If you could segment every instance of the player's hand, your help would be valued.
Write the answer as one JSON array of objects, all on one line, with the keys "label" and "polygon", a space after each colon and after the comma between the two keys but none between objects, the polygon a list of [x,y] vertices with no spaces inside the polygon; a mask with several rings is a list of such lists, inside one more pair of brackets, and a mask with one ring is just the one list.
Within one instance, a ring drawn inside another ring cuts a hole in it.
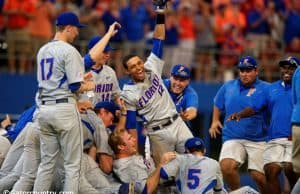
[{"label": "player's hand", "polygon": [[111,24],[109,28],[107,33],[111,36],[109,37],[113,37],[118,31],[118,28],[121,28],[121,24],[117,22],[113,22],[115,23]]},{"label": "player's hand", "polygon": [[84,81],[87,81],[92,80],[93,76],[92,72],[87,72],[89,73],[85,73],[84,76]]},{"label": "player's hand", "polygon": [[209,130],[209,131],[211,138],[216,138],[217,136],[217,135],[221,134],[220,128],[221,130],[223,127],[223,126],[219,120],[217,121],[212,122],[211,126]]},{"label": "player's hand", "polygon": [[181,118],[185,121],[189,121],[193,119],[197,116],[197,109],[196,109],[192,107],[189,108],[187,108],[184,112],[181,108],[180,113]]},{"label": "player's hand", "polygon": [[162,166],[166,164],[172,160],[176,158],[176,152],[174,151],[172,152],[167,152],[163,154],[160,161],[160,165]]},{"label": "player's hand", "polygon": [[85,112],[89,109],[93,109],[93,105],[92,105],[91,101],[87,100],[85,101],[81,101],[77,102],[77,107],[79,112],[82,113],[87,113]]},{"label": "player's hand", "polygon": [[119,102],[121,114],[127,114],[127,108],[124,100],[122,99],[120,99]]},{"label": "player's hand", "polygon": [[5,119],[1,122],[1,126],[4,130],[7,126],[12,125],[9,115],[7,114]]},{"label": "player's hand", "polygon": [[232,114],[228,117],[226,121],[228,122],[233,121],[237,121],[237,122],[241,119],[241,115],[238,113],[234,113]]}]

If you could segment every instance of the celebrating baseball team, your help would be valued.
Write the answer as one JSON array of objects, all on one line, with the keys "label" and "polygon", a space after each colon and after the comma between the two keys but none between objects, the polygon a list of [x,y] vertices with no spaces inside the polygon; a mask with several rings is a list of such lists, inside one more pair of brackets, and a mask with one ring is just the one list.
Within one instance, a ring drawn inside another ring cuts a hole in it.
[{"label": "celebrating baseball team", "polygon": [[[36,56],[38,88],[33,106],[24,111],[15,125],[9,125],[9,118],[2,121],[1,126],[7,129],[7,133],[0,137],[1,154],[6,153],[0,161],[0,192],[21,193],[67,192],[74,194],[123,194],[144,193],[221,194],[225,193],[240,194],[282,194],[283,181],[292,194],[300,194],[300,66],[300,59],[290,56],[279,61],[281,76],[277,82],[269,83],[258,79],[258,64],[253,56],[242,56],[237,64],[238,78],[224,83],[213,99],[213,112],[211,125],[209,131],[211,138],[222,137],[222,145],[219,162],[206,156],[206,148],[203,139],[192,135],[190,121],[196,117],[198,106],[198,97],[196,92],[189,84],[191,73],[190,68],[183,64],[173,64],[170,79],[162,79],[163,64],[163,48],[165,37],[165,13],[167,9],[167,0],[156,0],[152,2],[155,7],[156,23],[154,28],[151,52],[145,61],[139,55],[129,54],[122,59],[123,68],[131,79],[120,89],[116,74],[110,66],[106,65],[109,58],[109,52],[114,50],[108,42],[123,27],[117,22],[113,22],[103,36],[92,36],[87,46],[89,50],[83,57],[72,44],[79,33],[79,28],[86,27],[73,12],[63,12],[56,19],[56,30],[54,38],[40,48]],[[245,161],[250,176],[256,184],[255,188],[248,186],[241,186],[239,168]],[[143,128],[146,137],[145,146],[140,146],[138,128]]]}]

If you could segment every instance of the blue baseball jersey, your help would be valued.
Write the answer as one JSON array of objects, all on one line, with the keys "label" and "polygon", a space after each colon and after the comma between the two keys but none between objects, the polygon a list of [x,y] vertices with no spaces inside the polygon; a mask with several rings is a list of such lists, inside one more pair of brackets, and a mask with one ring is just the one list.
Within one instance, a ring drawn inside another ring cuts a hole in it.
[{"label": "blue baseball jersey", "polygon": [[280,138],[289,137],[291,134],[291,117],[293,106],[292,104],[291,85],[285,85],[283,81],[279,80],[271,84],[266,90],[261,93],[257,93],[253,95],[252,100],[252,108],[257,112],[267,108],[267,110],[271,116],[270,123],[268,130],[267,140],[271,140],[276,138]]},{"label": "blue baseball jersey", "polygon": [[[219,90],[216,95],[214,99],[214,104],[221,112],[225,113],[225,121],[226,121],[229,116],[234,113],[239,112],[245,108],[251,106],[251,97],[254,93],[263,91],[269,84],[265,82],[258,79],[255,82],[251,87],[247,87],[243,86],[240,80],[237,79],[226,82]],[[223,142],[233,139],[244,139],[252,141],[265,141],[266,137],[266,130],[267,126],[266,115],[266,111],[263,111],[250,117],[242,119],[238,122],[233,121],[227,122],[224,122],[224,127],[222,130],[222,138]]]},{"label": "blue baseball jersey", "polygon": [[293,109],[291,121],[294,124],[300,124],[300,68],[298,67],[294,73],[292,81],[292,101],[294,106]]},{"label": "blue baseball jersey", "polygon": [[180,113],[180,109],[181,110],[185,111],[187,108],[192,107],[198,109],[198,96],[195,90],[189,85],[185,88],[181,94],[176,94],[171,91],[171,83],[170,79],[166,79],[165,78],[164,83],[176,107],[177,112]]},{"label": "blue baseball jersey", "polygon": [[5,135],[11,142],[15,142],[14,141],[24,128],[28,122],[31,122],[33,118],[34,113],[36,109],[36,105],[34,105],[28,109],[22,113],[22,114],[17,122],[14,126],[10,127],[7,129],[7,133]]}]

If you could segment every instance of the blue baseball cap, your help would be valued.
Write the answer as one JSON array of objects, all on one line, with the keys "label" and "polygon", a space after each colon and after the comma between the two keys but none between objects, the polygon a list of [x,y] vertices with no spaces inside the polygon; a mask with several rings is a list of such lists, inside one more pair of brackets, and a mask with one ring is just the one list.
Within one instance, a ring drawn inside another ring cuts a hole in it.
[{"label": "blue baseball cap", "polygon": [[[100,36],[95,36],[91,38],[88,44],[88,48],[89,50],[93,48],[96,44],[96,43],[102,39],[102,37]],[[111,47],[109,43],[108,43],[105,48],[104,51],[105,52],[106,52],[110,51],[115,50],[115,49]]]},{"label": "blue baseball cap", "polygon": [[103,108],[110,112],[115,116],[116,115],[116,111],[120,109],[118,105],[111,101],[102,101],[104,102],[100,102],[96,104],[94,108]]},{"label": "blue baseball cap", "polygon": [[185,79],[189,79],[190,77],[190,70],[187,66],[180,64],[178,64],[174,66],[171,71],[171,75],[175,77],[179,77]]},{"label": "blue baseball cap", "polygon": [[200,149],[204,149],[205,147],[204,142],[201,138],[195,137],[188,139],[185,143],[185,149],[189,149],[195,147]]},{"label": "blue baseball cap", "polygon": [[290,65],[288,66],[297,67],[300,65],[300,60],[298,58],[294,57],[291,57],[291,56],[287,58],[282,60],[279,62],[279,66]]},{"label": "blue baseball cap", "polygon": [[249,56],[245,56],[247,57],[243,57],[239,60],[238,67],[240,69],[252,69],[257,68],[258,65],[256,61],[253,57]]},{"label": "blue baseball cap", "polygon": [[80,28],[85,27],[88,25],[82,24],[80,23],[78,18],[77,15],[72,12],[64,12],[62,13],[57,17],[56,22],[56,26],[63,26],[70,25],[75,26]]}]

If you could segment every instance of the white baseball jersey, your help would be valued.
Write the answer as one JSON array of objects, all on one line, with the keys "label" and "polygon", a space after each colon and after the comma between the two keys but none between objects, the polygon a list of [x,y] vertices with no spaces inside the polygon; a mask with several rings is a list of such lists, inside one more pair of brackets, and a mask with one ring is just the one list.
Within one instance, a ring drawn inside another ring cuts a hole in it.
[{"label": "white baseball jersey", "polygon": [[223,182],[220,167],[218,162],[210,158],[203,156],[198,156],[191,154],[185,154],[181,155],[177,155],[176,158],[169,163],[164,166],[163,169],[169,177],[175,175],[176,181],[177,179],[179,189],[182,194],[189,194],[196,193],[194,194],[204,193],[208,194],[213,193],[226,193],[223,188]]},{"label": "white baseball jersey", "polygon": [[83,131],[84,149],[88,149],[89,148],[93,145],[95,145],[97,150],[97,153],[103,153],[107,154],[111,156],[114,156],[113,152],[109,145],[108,144],[108,137],[111,132],[110,129],[106,128],[102,120],[97,116],[95,112],[91,110],[87,110],[87,114],[81,114],[81,120],[83,124]]},{"label": "white baseball jersey", "polygon": [[[121,92],[116,74],[114,70],[109,66],[105,65],[104,64],[100,70],[91,70],[95,84],[94,96],[90,99],[94,105],[95,105],[100,102],[107,101],[115,101],[116,98],[119,97]],[[81,99],[88,99],[89,97],[85,94],[83,95],[82,95]]]},{"label": "white baseball jersey", "polygon": [[145,187],[146,182],[149,175],[153,172],[154,168],[153,166],[149,166],[148,164],[149,164],[142,156],[138,155],[134,155],[132,156],[115,160],[114,159],[113,168],[114,173],[118,176],[123,183],[137,182],[135,183],[141,185],[136,185],[136,189],[138,189],[140,194],[141,193]]},{"label": "white baseball jersey", "polygon": [[133,111],[137,111],[138,113],[146,124],[147,127],[156,126],[166,119],[171,117],[177,113],[176,108],[166,88],[163,83],[161,76],[164,61],[163,61],[154,54],[152,52],[145,63],[145,70],[146,76],[144,81],[140,83],[129,84],[125,84],[122,91],[121,96],[126,103],[128,110]]},{"label": "white baseball jersey", "polygon": [[79,52],[71,45],[63,41],[59,41],[55,40],[48,43],[41,48],[38,53],[37,58],[37,75],[39,87],[39,97],[43,100],[52,100],[65,98],[70,97],[75,97],[75,95],[71,92],[69,88],[69,84],[83,81],[84,67],[82,58]]}]

